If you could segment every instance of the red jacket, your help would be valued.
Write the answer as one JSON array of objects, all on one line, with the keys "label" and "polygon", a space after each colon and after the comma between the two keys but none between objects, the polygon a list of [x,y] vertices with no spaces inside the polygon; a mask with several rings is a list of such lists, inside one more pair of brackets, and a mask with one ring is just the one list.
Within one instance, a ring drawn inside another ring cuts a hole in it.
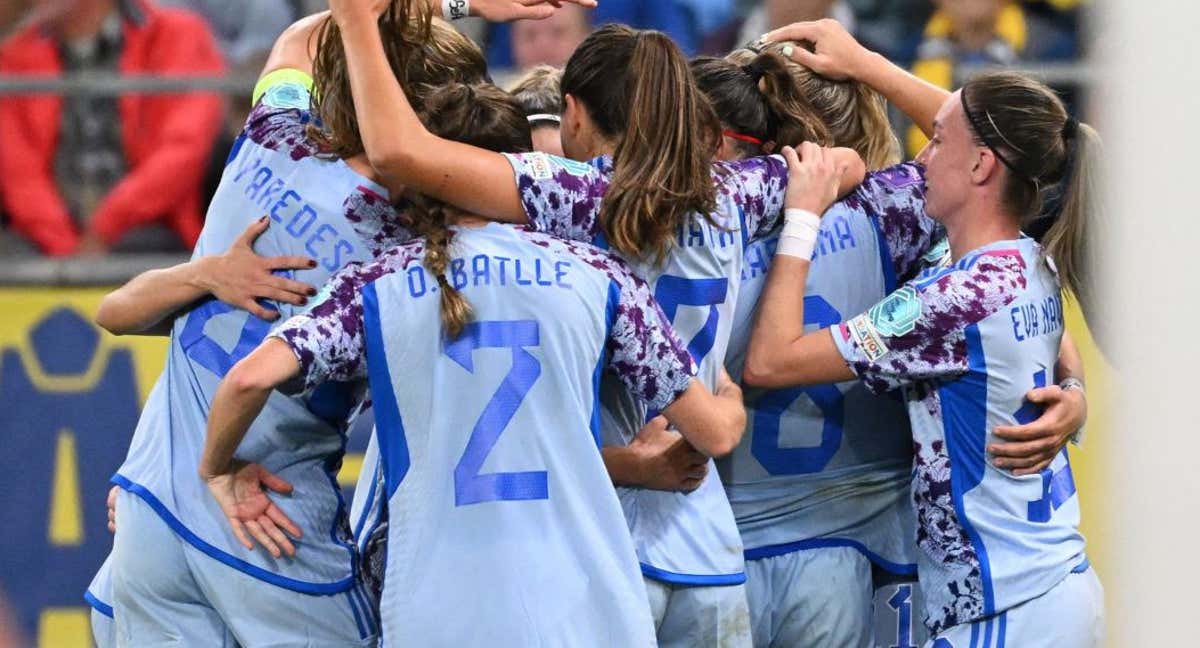
[{"label": "red jacket", "polygon": [[[160,220],[174,229],[189,247],[194,245],[202,226],[201,182],[222,122],[223,100],[219,94],[192,93],[180,95],[125,95],[118,98],[123,147],[129,171],[104,199],[91,217],[90,228],[111,246],[131,228]],[[55,183],[53,167],[61,120],[62,99],[55,95],[0,96],[0,197],[14,229],[33,241],[49,255],[68,255],[75,251],[81,237]],[[123,22],[123,47],[118,66],[122,75],[152,74],[212,76],[225,72],[224,62],[208,27],[199,16],[184,10],[158,8],[143,0],[128,3]],[[62,66],[54,40],[37,26],[13,37],[0,51],[0,74],[59,76]]]}]

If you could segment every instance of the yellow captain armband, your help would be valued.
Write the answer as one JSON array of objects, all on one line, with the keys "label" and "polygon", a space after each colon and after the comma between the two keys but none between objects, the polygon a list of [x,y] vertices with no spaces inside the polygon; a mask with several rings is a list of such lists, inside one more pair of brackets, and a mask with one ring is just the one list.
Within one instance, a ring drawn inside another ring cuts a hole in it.
[{"label": "yellow captain armband", "polygon": [[251,105],[256,106],[261,101],[265,101],[270,107],[287,109],[288,108],[306,110],[310,108],[310,98],[315,83],[309,74],[299,70],[290,68],[281,68],[268,73],[259,79],[253,91]]}]

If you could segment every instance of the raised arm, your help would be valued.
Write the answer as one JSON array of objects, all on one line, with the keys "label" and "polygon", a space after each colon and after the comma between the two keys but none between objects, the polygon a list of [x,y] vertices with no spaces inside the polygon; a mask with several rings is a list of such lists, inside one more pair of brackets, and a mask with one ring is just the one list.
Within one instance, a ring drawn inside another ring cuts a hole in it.
[{"label": "raised arm", "polygon": [[418,118],[388,64],[377,26],[377,16],[366,3],[348,1],[335,4],[333,15],[338,24],[345,50],[359,127],[366,154],[371,164],[381,175],[390,192],[408,187],[470,212],[506,222],[526,222],[526,215],[519,197],[511,166],[503,155],[439,137],[429,132]]},{"label": "raised arm", "polygon": [[863,47],[836,20],[825,19],[817,21],[794,23],[770,32],[762,37],[764,42],[807,41],[814,43],[814,52],[797,45],[784,52],[797,62],[824,76],[834,79],[852,78],[875,89],[913,121],[928,136],[932,136],[932,124],[937,111],[949,95],[947,91],[917,77],[878,54]]},{"label": "raised arm", "polygon": [[789,169],[789,181],[785,202],[785,219],[778,246],[759,304],[759,310],[747,351],[743,379],[749,385],[774,388],[804,384],[819,384],[843,381],[855,377],[836,348],[828,329],[808,334],[804,332],[805,286],[814,247],[818,235],[819,217],[833,200],[839,175],[835,160],[814,144],[806,143],[801,148],[803,162],[790,147],[783,150]]},{"label": "raised arm", "polygon": [[275,42],[260,76],[262,78],[278,70],[291,69],[299,71],[311,77],[313,60],[316,54],[316,32],[325,21],[330,19],[330,12],[324,11],[300,19],[283,31]]},{"label": "raised arm", "polygon": [[303,306],[316,291],[311,285],[274,275],[272,271],[315,268],[315,260],[300,256],[259,257],[253,250],[253,242],[269,227],[270,219],[265,217],[250,225],[225,254],[201,257],[169,268],[152,270],[142,273],[103,299],[95,317],[96,324],[115,335],[169,335],[174,315],[198,300],[211,296],[267,321],[274,321],[279,315],[276,310],[264,307],[256,300],[266,299]]}]

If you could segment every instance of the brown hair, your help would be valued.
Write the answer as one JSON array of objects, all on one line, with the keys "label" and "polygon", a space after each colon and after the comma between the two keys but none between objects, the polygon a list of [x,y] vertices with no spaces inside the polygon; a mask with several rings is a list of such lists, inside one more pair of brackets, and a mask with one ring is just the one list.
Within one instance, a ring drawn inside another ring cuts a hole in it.
[{"label": "brown hair", "polygon": [[603,135],[616,139],[614,171],[602,205],[600,217],[609,243],[617,250],[633,259],[652,255],[660,262],[673,244],[675,231],[691,213],[710,214],[716,210],[716,189],[712,174],[712,159],[720,141],[720,125],[710,105],[699,90],[678,47],[664,34],[653,31],[638,31],[622,25],[607,25],[592,33],[575,51],[565,67],[561,83],[562,93],[576,97]]},{"label": "brown hair", "polygon": [[[886,102],[880,94],[865,84],[851,80],[836,81],[822,76],[782,54],[784,47],[803,47],[803,44],[779,42],[765,45],[760,53],[747,49],[736,50],[727,56],[729,60],[742,65],[761,58],[766,53],[778,54],[792,80],[792,88],[788,90],[803,98],[803,102],[793,102],[784,106],[794,106],[796,111],[780,113],[782,119],[796,121],[816,136],[811,140],[826,146],[848,147],[859,153],[869,170],[876,170],[897,164],[900,160],[900,146],[888,119]],[[780,138],[779,143],[793,146],[801,142]],[[769,96],[778,92],[768,86],[762,89]]]},{"label": "brown hair", "polygon": [[806,140],[828,145],[830,139],[826,128],[795,84],[783,58],[773,53],[753,54],[736,62],[731,58],[698,57],[692,61],[691,68],[697,82],[723,123],[738,134],[750,136],[763,142],[762,146],[739,140],[736,149],[744,158],[772,152],[777,144],[796,145]]},{"label": "brown hair", "polygon": [[[1094,129],[1071,118],[1061,99],[1044,84],[1014,72],[992,72],[975,77],[961,89],[961,99],[969,127],[977,143],[989,147],[1008,171],[1003,189],[1004,206],[1009,211],[1022,217],[1022,227],[1040,215],[1047,217],[1050,223],[1041,240],[1045,252],[1054,260],[1061,282],[1077,299],[1091,321],[1096,302],[1093,287],[1089,282],[1094,267],[1088,222],[1096,222],[1100,216],[1095,184],[1098,180],[1101,140]],[[1049,189],[1061,194],[1057,206],[1045,215],[1043,211],[1043,200]]]},{"label": "brown hair", "polygon": [[[440,137],[497,152],[527,152],[532,150],[530,128],[523,112],[511,95],[488,83],[469,85],[452,82],[428,93],[420,116],[430,132]],[[404,196],[409,202],[414,231],[426,239],[424,267],[439,281],[441,320],[448,339],[455,339],[473,316],[470,304],[446,277],[453,234],[447,225],[448,206],[442,202],[411,191]]]},{"label": "brown hair", "polygon": [[[403,85],[415,109],[419,109],[422,96],[436,86],[448,81],[477,82],[486,77],[486,62],[478,46],[443,21],[430,18],[425,8],[414,12],[413,7],[424,7],[410,0],[392,0],[392,4],[379,21],[379,28],[384,37],[385,52],[393,72]],[[316,32],[317,43],[313,66],[314,85],[313,110],[321,125],[311,124],[308,132],[325,154],[342,158],[354,157],[363,151],[340,32],[332,19],[327,19]]]},{"label": "brown hair", "polygon": [[521,107],[527,117],[535,114],[561,115],[563,108],[563,100],[560,85],[562,71],[549,65],[539,65],[532,68],[511,87],[510,92]]}]

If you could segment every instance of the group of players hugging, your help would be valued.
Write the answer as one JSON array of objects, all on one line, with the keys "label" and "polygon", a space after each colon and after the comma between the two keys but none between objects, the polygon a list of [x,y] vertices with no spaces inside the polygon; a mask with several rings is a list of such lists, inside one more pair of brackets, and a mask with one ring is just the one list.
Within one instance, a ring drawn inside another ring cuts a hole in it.
[{"label": "group of players hugging", "polygon": [[[99,646],[471,646],[1094,647],[1102,638],[1102,590],[1078,530],[1080,509],[1066,449],[1086,418],[1080,356],[1064,330],[1064,289],[1090,312],[1087,226],[1098,137],[1044,85],[1013,72],[984,73],[951,94],[911,77],[829,20],[789,25],[721,58],[686,59],[666,35],[609,24],[589,35],[561,70],[537,70],[510,94],[491,84],[481,51],[420,0],[330,0],[330,11],[301,20],[280,36],[254,93],[254,108],[231,152],[192,262],[141,275],[105,298],[96,320],[111,332],[170,335],[167,365],[148,398],[126,459],[112,479],[113,551],[88,591]],[[543,19],[571,0],[456,0],[441,7],[444,18]],[[336,480],[352,423],[370,407],[375,422],[353,505],[345,506]],[[915,161],[902,162],[885,113],[889,101],[932,138]]]}]

